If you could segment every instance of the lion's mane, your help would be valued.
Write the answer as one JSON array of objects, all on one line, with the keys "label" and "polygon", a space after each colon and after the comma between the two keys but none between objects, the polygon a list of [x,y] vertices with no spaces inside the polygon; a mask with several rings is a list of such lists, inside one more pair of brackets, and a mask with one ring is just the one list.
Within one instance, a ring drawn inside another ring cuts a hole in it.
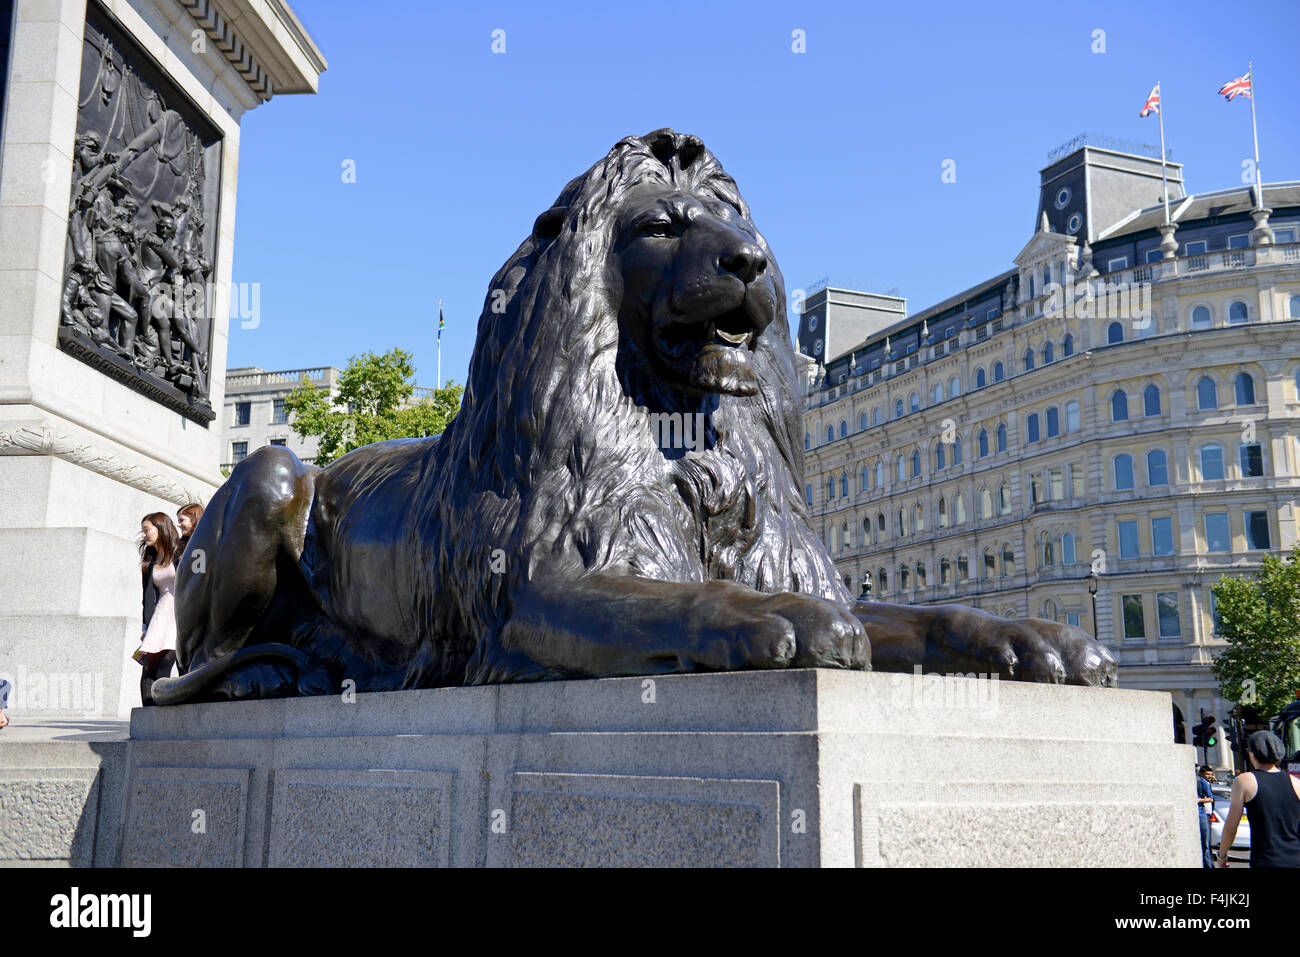
[{"label": "lion's mane", "polygon": [[[802,429],[782,279],[762,236],[776,290],[777,316],[759,339],[753,358],[760,391],[752,397],[709,396],[681,413],[705,412],[707,446],[672,457],[660,449],[648,414],[670,399],[645,362],[621,364],[616,279],[607,272],[617,213],[629,190],[642,182],[660,183],[728,204],[749,221],[750,211],[731,178],[698,138],[661,130],[621,140],[599,163],[567,185],[554,204],[559,233],[527,238],[494,277],[484,302],[461,410],[439,441],[414,443],[400,479],[404,512],[392,527],[405,546],[392,551],[421,556],[418,569],[394,565],[391,573],[415,594],[409,621],[429,642],[403,682],[408,685],[480,681],[521,582],[607,570],[677,581],[732,580],[765,592],[800,591],[849,605],[850,597],[811,522],[802,493]],[[356,482],[340,510],[373,504],[377,487],[398,479],[391,474]]]}]

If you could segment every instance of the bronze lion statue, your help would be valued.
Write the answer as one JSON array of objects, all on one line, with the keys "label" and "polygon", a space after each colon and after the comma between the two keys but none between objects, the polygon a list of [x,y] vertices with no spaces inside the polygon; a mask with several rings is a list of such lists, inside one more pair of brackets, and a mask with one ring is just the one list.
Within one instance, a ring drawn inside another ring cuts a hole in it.
[{"label": "bronze lion statue", "polygon": [[1041,619],[1006,620],[963,606],[917,607],[853,601],[813,526],[804,499],[801,412],[781,274],[735,183],[700,139],[665,129],[622,140],[586,173],[571,181],[492,280],[481,316],[462,409],[440,437],[383,442],[357,449],[322,469],[304,464],[286,448],[264,447],[236,466],[198,524],[177,579],[180,676],[155,683],[157,703],[547,679],[806,666],[860,669],[986,672],[1021,680],[1110,685],[1117,670],[1112,656],[1078,629]]}]

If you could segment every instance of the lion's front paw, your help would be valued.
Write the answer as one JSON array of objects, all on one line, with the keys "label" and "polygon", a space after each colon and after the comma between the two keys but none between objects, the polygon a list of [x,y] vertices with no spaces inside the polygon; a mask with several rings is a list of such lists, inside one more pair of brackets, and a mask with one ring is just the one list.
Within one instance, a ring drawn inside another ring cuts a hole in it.
[{"label": "lion's front paw", "polygon": [[989,629],[985,641],[972,642],[972,651],[978,651],[978,645],[984,644],[981,656],[991,671],[1011,679],[1031,682],[1115,687],[1118,665],[1111,652],[1078,628],[1042,619],[994,619],[998,623]]},{"label": "lion's front paw", "polygon": [[798,593],[767,594],[729,583],[711,582],[693,607],[694,629],[701,638],[690,659],[698,667],[722,670],[738,670],[750,668],[827,667],[866,669],[870,667],[870,648],[865,631],[859,621],[845,610],[824,599]]}]

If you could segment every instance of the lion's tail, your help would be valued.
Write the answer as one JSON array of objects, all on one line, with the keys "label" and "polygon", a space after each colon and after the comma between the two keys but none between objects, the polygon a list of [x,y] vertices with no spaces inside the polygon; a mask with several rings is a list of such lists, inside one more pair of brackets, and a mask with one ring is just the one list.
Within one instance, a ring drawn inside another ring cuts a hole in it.
[{"label": "lion's tail", "polygon": [[306,695],[328,693],[334,690],[328,674],[318,659],[292,646],[276,643],[266,643],[243,648],[209,662],[183,675],[158,679],[153,683],[151,693],[156,705],[174,705],[193,701],[227,675],[250,664],[264,662],[290,665],[296,670],[298,677],[298,693]]}]

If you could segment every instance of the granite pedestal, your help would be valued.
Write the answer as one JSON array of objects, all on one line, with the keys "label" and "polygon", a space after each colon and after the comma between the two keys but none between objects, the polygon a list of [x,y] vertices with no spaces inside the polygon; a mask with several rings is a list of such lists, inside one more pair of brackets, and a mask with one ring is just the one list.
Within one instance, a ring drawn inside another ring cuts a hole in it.
[{"label": "granite pedestal", "polygon": [[1199,866],[1192,748],[1173,744],[1168,694],[909,675],[797,670],[560,682],[140,709],[132,714],[120,859],[125,866],[665,866]]}]

